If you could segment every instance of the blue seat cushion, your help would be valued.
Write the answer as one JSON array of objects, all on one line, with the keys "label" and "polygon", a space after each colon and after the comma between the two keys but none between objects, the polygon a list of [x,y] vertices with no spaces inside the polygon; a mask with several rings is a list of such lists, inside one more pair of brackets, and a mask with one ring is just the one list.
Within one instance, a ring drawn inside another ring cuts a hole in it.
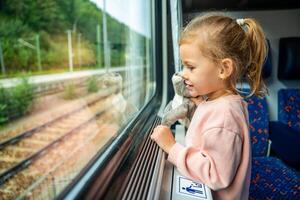
[{"label": "blue seat cushion", "polygon": [[297,131],[293,129],[287,125],[280,122],[270,122],[270,138],[272,142],[271,148],[272,150],[276,155],[278,157],[289,165],[299,170],[300,170],[300,132]]},{"label": "blue seat cushion", "polygon": [[257,157],[252,159],[252,164],[251,181],[249,199],[253,200],[262,199],[300,199],[300,179],[293,170],[285,166],[279,159],[272,157]]}]

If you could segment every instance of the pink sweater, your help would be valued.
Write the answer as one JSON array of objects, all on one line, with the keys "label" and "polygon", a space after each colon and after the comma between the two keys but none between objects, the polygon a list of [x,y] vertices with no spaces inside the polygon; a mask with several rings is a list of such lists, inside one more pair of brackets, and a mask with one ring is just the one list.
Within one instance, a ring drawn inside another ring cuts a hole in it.
[{"label": "pink sweater", "polygon": [[235,95],[229,95],[212,101],[202,102],[197,108],[186,134],[186,146],[176,143],[171,149],[169,153],[168,160],[176,166],[181,174],[195,181],[199,181],[205,184],[212,189],[212,193],[214,200],[220,199],[237,200],[244,200],[248,199],[250,182],[251,168],[251,147],[248,126],[248,118],[247,103],[243,101],[242,97]]}]

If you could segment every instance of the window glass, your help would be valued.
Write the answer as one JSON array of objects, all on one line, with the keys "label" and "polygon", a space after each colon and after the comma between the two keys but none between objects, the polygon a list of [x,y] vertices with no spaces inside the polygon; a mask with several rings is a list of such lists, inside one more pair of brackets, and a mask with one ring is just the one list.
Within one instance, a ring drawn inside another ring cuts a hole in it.
[{"label": "window glass", "polygon": [[54,0],[41,1],[29,0],[24,1],[14,0],[1,0],[0,5],[0,64],[1,68],[0,81],[0,193],[1,199],[54,199],[70,183],[95,155],[103,151],[105,145],[110,143],[153,96],[155,89],[152,58],[152,54],[151,5],[150,1],[134,0]]}]

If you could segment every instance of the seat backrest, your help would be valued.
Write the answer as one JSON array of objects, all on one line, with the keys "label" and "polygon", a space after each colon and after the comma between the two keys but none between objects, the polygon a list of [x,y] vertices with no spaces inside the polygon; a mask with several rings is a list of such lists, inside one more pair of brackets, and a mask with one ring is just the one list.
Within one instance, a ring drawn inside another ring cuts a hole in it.
[{"label": "seat backrest", "polygon": [[266,98],[260,98],[256,96],[253,96],[249,98],[244,99],[248,102],[249,122],[250,133],[252,145],[252,157],[265,156],[267,156],[269,139],[269,113]]},{"label": "seat backrest", "polygon": [[278,120],[283,123],[287,125],[293,129],[300,132],[300,89],[294,89],[290,88],[288,89],[280,89],[278,92],[278,102],[279,100],[278,107]]}]

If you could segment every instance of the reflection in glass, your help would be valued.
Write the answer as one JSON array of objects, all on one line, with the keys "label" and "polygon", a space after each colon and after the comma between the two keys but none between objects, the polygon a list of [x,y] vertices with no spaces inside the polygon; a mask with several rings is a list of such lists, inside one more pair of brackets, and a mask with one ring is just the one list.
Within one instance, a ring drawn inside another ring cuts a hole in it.
[{"label": "reflection in glass", "polygon": [[0,88],[0,191],[1,199],[53,199],[70,183],[95,155],[103,151],[103,146],[113,140],[150,99],[155,92],[152,57],[151,12],[151,3],[140,0],[119,1],[115,0],[106,1],[105,8],[103,1],[68,0],[62,1],[51,0],[38,2],[31,0],[25,1],[5,0],[0,2],[0,63],[1,67]]}]

